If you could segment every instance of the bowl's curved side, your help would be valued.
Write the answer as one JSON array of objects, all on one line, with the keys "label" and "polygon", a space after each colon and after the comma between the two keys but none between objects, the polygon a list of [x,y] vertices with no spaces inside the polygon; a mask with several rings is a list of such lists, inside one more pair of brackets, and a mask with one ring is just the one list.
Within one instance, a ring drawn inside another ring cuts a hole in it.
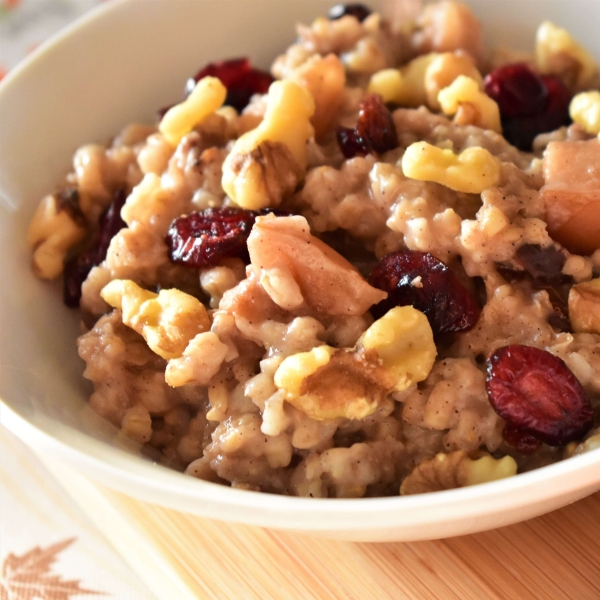
[{"label": "bowl's curved side", "polygon": [[[600,450],[501,482],[415,497],[331,501],[280,497],[237,490],[192,479],[140,459],[135,449],[114,448],[114,429],[106,425],[87,408],[88,391],[81,377],[83,364],[76,355],[73,341],[78,333],[78,316],[61,305],[59,285],[43,283],[32,276],[24,232],[38,199],[66,172],[74,149],[91,140],[101,141],[129,122],[149,119],[157,109],[178,99],[183,81],[203,63],[216,58],[247,55],[264,67],[292,41],[295,20],[309,20],[329,7],[329,0],[306,0],[295,4],[274,0],[218,0],[115,0],[43,46],[0,84],[0,262],[4,283],[0,287],[0,399],[0,418],[9,428],[46,455],[54,457],[102,483],[142,499],[202,516],[268,527],[315,533],[341,539],[378,541],[427,539],[469,533],[515,522],[559,507],[600,487]],[[527,4],[525,17],[514,11],[531,35],[538,21],[545,15],[575,30],[600,21],[600,2],[590,7],[597,15],[574,11],[575,2],[552,1]],[[512,17],[506,6],[523,8],[521,0],[507,0],[503,3],[471,1],[481,17],[492,7],[501,23]],[[600,39],[593,37],[594,51],[600,57]]]},{"label": "bowl's curved side", "polygon": [[162,466],[140,459],[137,455],[102,442],[71,428],[59,427],[53,419],[38,418],[31,422],[0,403],[0,418],[3,423],[43,455],[51,457],[106,486],[142,500],[184,512],[214,519],[352,541],[415,541],[463,535],[512,524],[554,510],[600,489],[600,449],[542,469],[493,483],[429,494],[403,497],[335,500],[285,497],[233,489],[183,476]]}]

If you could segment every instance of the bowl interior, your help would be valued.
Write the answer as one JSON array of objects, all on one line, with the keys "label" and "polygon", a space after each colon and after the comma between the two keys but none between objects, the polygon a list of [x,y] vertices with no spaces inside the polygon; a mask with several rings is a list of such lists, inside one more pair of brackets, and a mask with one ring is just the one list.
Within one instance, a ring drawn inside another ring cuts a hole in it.
[{"label": "bowl interior", "polygon": [[[81,376],[84,365],[77,355],[74,341],[79,332],[78,315],[62,305],[60,284],[39,281],[32,275],[25,237],[26,226],[38,202],[69,169],[72,154],[82,143],[106,140],[128,123],[152,120],[157,109],[180,99],[185,80],[207,61],[245,55],[264,68],[294,40],[295,22],[309,22],[331,6],[329,0],[305,0],[293,3],[276,0],[143,0],[119,0],[105,5],[44,45],[0,84],[0,260],[3,284],[0,288],[0,391],[2,419],[23,437],[105,482],[144,498],[182,509],[217,517],[274,526],[336,532],[385,528],[386,522],[372,516],[381,507],[398,513],[398,523],[407,522],[401,513],[412,510],[414,523],[450,520],[489,493],[501,504],[491,503],[487,512],[497,515],[483,527],[501,523],[497,516],[506,506],[504,499],[521,487],[544,486],[530,496],[532,503],[557,495],[556,487],[543,483],[578,469],[590,472],[595,463],[598,474],[594,480],[587,478],[576,489],[580,495],[600,483],[600,452],[516,478],[519,482],[505,482],[434,495],[418,501],[407,498],[333,502],[271,497],[224,488],[179,475],[140,459],[136,446],[115,440],[115,430],[86,407],[90,389]],[[489,47],[500,44],[525,49],[532,48],[535,28],[545,18],[569,29],[600,59],[600,38],[595,33],[595,24],[600,21],[600,4],[582,0],[547,0],[543,2],[472,0],[468,2],[485,25]],[[289,516],[300,509],[306,516],[306,526],[290,525]],[[435,517],[435,510],[452,506],[458,511]],[[368,515],[371,521],[355,522],[357,513]],[[412,538],[432,535],[412,532]],[[234,512],[222,513],[225,504]]]}]

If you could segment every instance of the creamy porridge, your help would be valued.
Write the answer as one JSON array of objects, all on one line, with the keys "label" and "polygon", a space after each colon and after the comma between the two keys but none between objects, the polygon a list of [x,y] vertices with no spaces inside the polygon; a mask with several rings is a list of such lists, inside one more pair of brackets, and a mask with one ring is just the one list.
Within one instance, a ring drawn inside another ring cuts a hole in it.
[{"label": "creamy porridge", "polygon": [[298,25],[296,42],[274,61],[270,74],[256,69],[244,58],[210,63],[188,82],[184,101],[161,111],[155,125],[131,124],[106,145],[89,144],[76,151],[72,170],[54,192],[43,199],[28,228],[34,272],[42,278],[64,277],[65,303],[80,308],[85,331],[77,342],[87,378],[95,384],[89,405],[156,460],[195,477],[244,489],[311,497],[359,497],[418,493],[465,486],[510,476],[600,447],[600,73],[594,58],[567,32],[549,21],[541,24],[530,56],[484,46],[479,23],[465,5],[446,0],[387,20],[360,4],[338,6],[309,25]]}]

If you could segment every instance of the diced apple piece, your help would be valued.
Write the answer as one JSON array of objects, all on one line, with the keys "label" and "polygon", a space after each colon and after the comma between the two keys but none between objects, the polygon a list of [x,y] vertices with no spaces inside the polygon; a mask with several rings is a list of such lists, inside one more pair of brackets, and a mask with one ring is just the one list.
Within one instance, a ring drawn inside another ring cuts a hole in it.
[{"label": "diced apple piece", "polygon": [[305,302],[309,307],[321,314],[350,316],[363,315],[370,307],[386,298],[388,293],[372,287],[352,264],[331,248],[310,234],[310,228],[305,218],[301,216],[279,217],[268,215],[257,218],[247,242],[253,269],[258,270],[261,285],[276,304],[286,310],[296,309]]},{"label": "diced apple piece", "polygon": [[546,204],[546,220],[550,236],[572,252],[580,254],[590,254],[600,247],[600,140],[594,139],[587,141],[574,141],[550,142],[544,154],[544,170],[545,184],[540,191]]},{"label": "diced apple piece", "polygon": [[420,54],[425,54],[431,52],[452,52],[456,50],[463,50],[469,53],[477,63],[481,63],[484,52],[484,48],[481,25],[476,17],[466,5],[460,2],[448,1],[427,4],[416,23],[423,28],[415,37]]}]

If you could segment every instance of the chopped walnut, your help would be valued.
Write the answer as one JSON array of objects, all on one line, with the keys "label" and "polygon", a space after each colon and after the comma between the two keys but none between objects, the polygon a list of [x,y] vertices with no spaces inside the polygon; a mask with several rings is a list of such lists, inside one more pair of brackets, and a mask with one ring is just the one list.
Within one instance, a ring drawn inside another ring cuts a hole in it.
[{"label": "chopped walnut", "polygon": [[101,290],[101,297],[112,306],[123,311],[123,323],[142,335],[151,349],[165,359],[169,359],[181,357],[189,342],[198,334],[210,329],[210,320],[204,306],[195,298],[177,289],[163,290],[158,294],[142,289],[134,281],[124,280],[113,280]]},{"label": "chopped walnut", "polygon": [[600,278],[596,278],[573,286],[570,290],[568,300],[569,318],[574,331],[580,333],[600,333]]},{"label": "chopped walnut", "polygon": [[318,420],[342,417],[349,419],[361,419],[374,412],[381,404],[389,392],[403,390],[427,377],[434,363],[436,350],[430,325],[425,315],[410,306],[394,308],[368,328],[353,349],[336,349],[326,345],[318,346],[309,351],[288,356],[279,366],[274,377],[275,386],[285,391],[287,401],[310,417]]},{"label": "chopped walnut", "polygon": [[594,57],[573,38],[567,30],[558,27],[549,21],[545,21],[539,26],[536,36],[535,62],[538,69],[541,73],[555,75],[561,78],[567,86],[576,91],[581,91],[595,88],[599,82],[600,73]]},{"label": "chopped walnut", "polygon": [[286,392],[286,400],[311,418],[319,420],[343,417],[349,419],[361,419],[374,412],[394,384],[394,377],[375,360],[371,360],[363,353],[345,349],[339,350],[326,346],[320,346],[309,352],[296,354],[284,360],[275,374],[275,384]]},{"label": "chopped walnut", "polygon": [[441,90],[451,85],[458,77],[462,75],[477,82],[480,88],[483,89],[483,80],[471,56],[463,51],[459,50],[454,52],[442,53],[433,60],[426,70],[424,80],[424,85],[427,96],[427,104],[434,110],[441,110],[441,106],[438,100],[438,95]]},{"label": "chopped walnut", "polygon": [[434,364],[437,352],[433,337],[433,333],[427,317],[421,312],[411,306],[400,306],[393,308],[370,326],[360,338],[359,344],[367,353],[376,352],[377,362],[383,366],[395,379],[394,387],[395,391],[402,391],[414,384],[426,379]]},{"label": "chopped walnut", "polygon": [[232,182],[230,186],[224,180],[223,185],[229,195],[239,206],[252,210],[268,206],[273,207],[278,206],[283,198],[292,193],[303,176],[303,170],[299,167],[286,145],[280,142],[265,140],[246,153],[234,153],[236,147],[224,163],[224,175]]},{"label": "chopped walnut", "polygon": [[183,137],[210,115],[221,107],[226,98],[227,90],[220,80],[214,77],[205,77],[198,82],[189,96],[183,102],[171,107],[163,117],[159,126],[159,130],[171,145],[177,146]]},{"label": "chopped walnut", "polygon": [[500,111],[497,103],[486,94],[480,90],[481,81],[464,75],[459,75],[449,86],[444,88],[438,93],[437,100],[443,112],[448,115],[455,115],[454,122],[458,125],[473,125],[500,133],[502,129],[500,118]]},{"label": "chopped walnut", "polygon": [[304,175],[307,164],[307,142],[315,133],[310,121],[315,109],[314,101],[310,93],[298,84],[288,80],[273,83],[269,90],[267,108],[263,119],[257,127],[241,136],[235,143],[223,165],[222,186],[231,199],[242,208],[254,210],[279,205],[283,197],[293,191]]},{"label": "chopped walnut", "polygon": [[86,231],[85,220],[78,207],[65,202],[59,194],[47,196],[41,201],[29,225],[27,236],[28,244],[34,249],[32,267],[35,274],[39,277],[46,279],[52,279],[58,276],[63,270],[65,259],[69,250],[83,239]]},{"label": "chopped walnut", "polygon": [[478,458],[473,459],[463,451],[458,451],[447,454],[439,453],[434,458],[421,462],[404,480],[400,488],[400,495],[406,495],[453,489],[501,479],[515,475],[517,471],[517,465],[514,459],[509,456],[499,459],[495,459],[488,454],[484,454]]}]

